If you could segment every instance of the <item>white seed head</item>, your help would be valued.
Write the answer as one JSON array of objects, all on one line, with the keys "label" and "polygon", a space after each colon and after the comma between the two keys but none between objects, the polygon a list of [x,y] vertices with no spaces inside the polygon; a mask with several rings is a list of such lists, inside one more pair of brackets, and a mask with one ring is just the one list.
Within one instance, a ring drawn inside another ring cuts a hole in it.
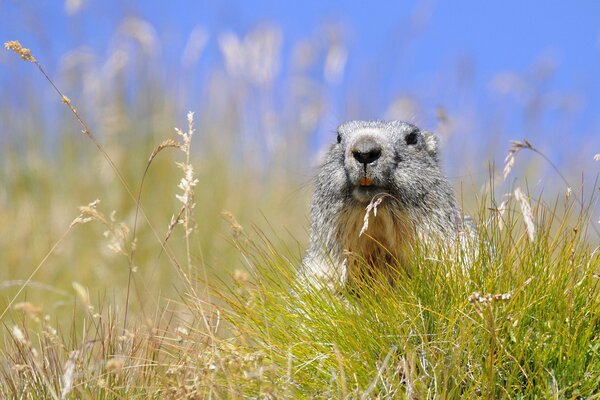
[{"label": "white seed head", "polygon": [[517,187],[514,192],[515,197],[519,202],[529,238],[533,242],[535,234],[535,229],[532,210],[529,202],[527,198],[523,192],[522,192],[520,187]]}]

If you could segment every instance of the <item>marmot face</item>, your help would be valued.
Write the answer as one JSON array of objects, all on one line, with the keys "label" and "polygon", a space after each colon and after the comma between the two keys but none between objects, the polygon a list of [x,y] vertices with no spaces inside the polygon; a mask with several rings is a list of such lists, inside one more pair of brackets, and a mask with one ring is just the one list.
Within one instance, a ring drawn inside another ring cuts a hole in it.
[{"label": "marmot face", "polygon": [[437,141],[431,133],[424,133],[412,124],[396,121],[389,122],[371,121],[350,121],[338,127],[338,142],[331,150],[338,155],[334,159],[343,164],[345,175],[344,189],[347,195],[363,206],[371,201],[375,195],[390,194],[401,204],[412,205],[430,191],[440,175],[437,157]]}]

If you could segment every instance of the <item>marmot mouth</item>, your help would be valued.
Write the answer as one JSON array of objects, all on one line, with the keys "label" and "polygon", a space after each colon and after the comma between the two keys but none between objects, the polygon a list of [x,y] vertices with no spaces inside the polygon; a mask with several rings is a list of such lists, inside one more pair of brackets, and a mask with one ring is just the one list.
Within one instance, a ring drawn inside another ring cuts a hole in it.
[{"label": "marmot mouth", "polygon": [[369,187],[373,185],[373,180],[370,178],[366,176],[360,179],[359,184],[362,187]]},{"label": "marmot mouth", "polygon": [[359,185],[358,185],[353,188],[352,193],[353,198],[361,203],[368,203],[372,200],[374,196],[384,193],[388,193],[386,189],[382,187],[374,185],[371,180],[370,185],[363,185],[361,181]]}]

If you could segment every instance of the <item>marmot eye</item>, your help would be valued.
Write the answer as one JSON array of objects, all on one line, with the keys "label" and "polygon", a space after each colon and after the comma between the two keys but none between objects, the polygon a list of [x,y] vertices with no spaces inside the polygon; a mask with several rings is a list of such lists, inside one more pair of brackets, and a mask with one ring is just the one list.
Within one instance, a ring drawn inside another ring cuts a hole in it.
[{"label": "marmot eye", "polygon": [[417,143],[418,139],[418,131],[412,131],[405,136],[405,140],[407,145],[413,145]]},{"label": "marmot eye", "polygon": [[337,142],[338,144],[342,142],[341,141],[342,139],[341,134],[338,133],[337,136]]}]

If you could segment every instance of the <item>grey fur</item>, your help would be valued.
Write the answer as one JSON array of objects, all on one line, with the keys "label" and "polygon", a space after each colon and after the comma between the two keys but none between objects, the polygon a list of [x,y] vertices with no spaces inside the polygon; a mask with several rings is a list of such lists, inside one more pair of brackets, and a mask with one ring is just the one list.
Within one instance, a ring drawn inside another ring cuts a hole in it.
[{"label": "grey fur", "polygon": [[[343,285],[349,280],[364,274],[366,269],[373,268],[384,273],[395,265],[406,266],[407,256],[415,241],[453,243],[463,229],[463,218],[449,182],[441,171],[438,153],[438,140],[432,133],[422,132],[414,125],[398,121],[352,121],[342,124],[337,130],[339,142],[333,145],[327,153],[316,178],[316,186],[311,205],[311,224],[310,245],[304,258],[301,275],[313,283],[321,283],[333,288]],[[382,196],[383,200],[378,208],[376,216],[370,215],[368,231],[363,235],[359,236],[367,206],[375,198]]]}]

